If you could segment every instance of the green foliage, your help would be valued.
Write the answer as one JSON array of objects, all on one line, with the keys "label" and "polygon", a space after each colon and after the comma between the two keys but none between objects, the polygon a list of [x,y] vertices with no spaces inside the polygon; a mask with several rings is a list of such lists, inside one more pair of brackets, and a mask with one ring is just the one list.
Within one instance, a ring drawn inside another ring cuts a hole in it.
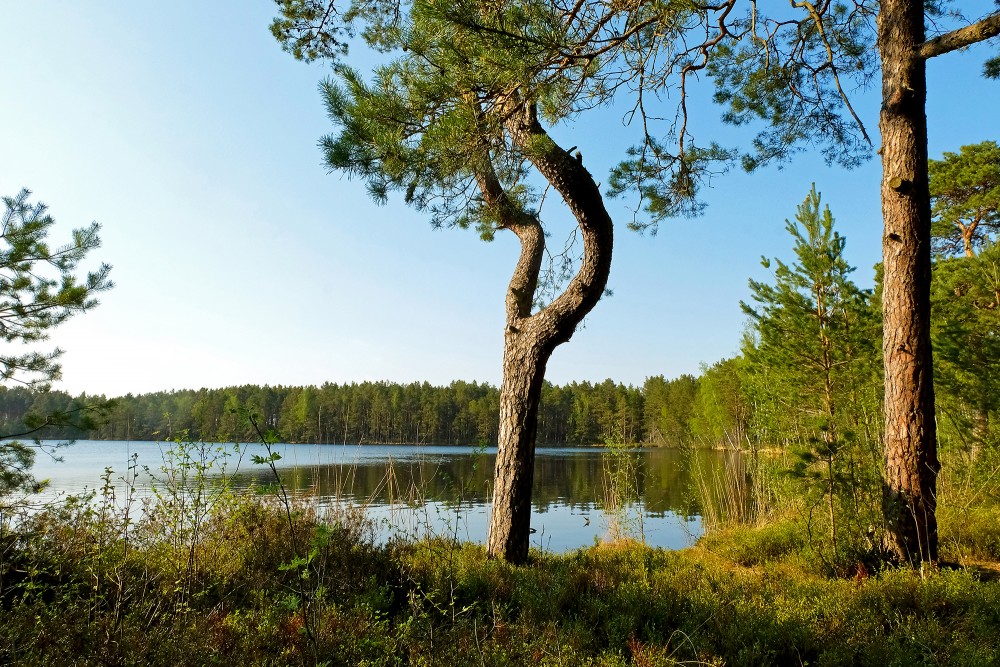
[{"label": "green foliage", "polygon": [[[233,472],[229,468],[231,454],[239,455],[239,447],[230,450],[223,446],[194,441],[185,431],[171,442],[163,457],[163,462],[158,471],[144,470],[150,477],[152,500],[145,508],[144,526],[163,536],[165,571],[175,587],[176,605],[189,605],[194,591],[199,561],[196,555],[203,533],[216,505],[232,501],[230,484]],[[134,487],[129,487],[129,491],[134,492]],[[110,480],[110,468],[107,475]]]},{"label": "green foliage", "polygon": [[[202,518],[197,536],[186,528],[181,531],[188,541],[184,549],[176,549],[180,522],[191,527],[194,516],[165,497],[147,503],[156,515],[127,513],[131,501],[117,498],[108,486],[96,503],[83,499],[23,517],[16,526],[4,517],[0,543],[14,540],[18,549],[0,557],[0,594],[8,621],[0,632],[0,662],[22,664],[62,664],[104,662],[119,664],[320,664],[311,660],[289,594],[301,576],[298,568],[281,567],[294,562],[283,511],[253,494],[239,496],[223,492]],[[382,583],[399,579],[384,549],[374,550],[362,522],[325,524],[303,505],[295,514],[296,529],[323,537],[323,545],[311,554],[310,571],[322,573],[323,604],[329,619],[341,628],[335,637],[325,636],[323,646],[335,664],[358,664],[338,661],[339,641],[348,644],[376,622],[388,599]],[[164,524],[165,512],[176,521]]]},{"label": "green foliage", "polygon": [[932,285],[932,333],[935,357],[935,382],[938,403],[946,418],[941,426],[947,439],[956,440],[965,448],[977,450],[996,442],[995,429],[991,427],[1000,407],[1000,373],[996,361],[1000,352],[1000,246],[992,244],[984,247],[978,256],[937,260],[935,264]]},{"label": "green foliage", "polygon": [[[632,222],[635,229],[652,228],[666,216],[695,214],[702,208],[695,198],[700,183],[730,162],[734,153],[716,145],[694,146],[684,127],[671,126],[661,137],[653,134],[661,113],[646,108],[675,74],[688,71],[690,46],[682,41],[694,25],[711,23],[713,12],[684,1],[626,3],[582,2],[573,10],[537,0],[488,4],[469,1],[421,0],[406,3],[378,0],[339,5],[329,0],[277,0],[279,14],[271,28],[284,49],[300,59],[326,58],[334,64],[334,77],[321,86],[330,117],[339,130],[321,142],[327,166],[364,180],[374,201],[384,202],[391,192],[401,192],[406,202],[429,214],[434,225],[472,226],[490,240],[503,218],[539,219],[539,180],[530,163],[543,159],[563,159],[568,155],[545,135],[519,143],[504,126],[527,107],[547,126],[556,126],[618,98],[638,95],[634,117],[642,116],[641,139],[609,177],[609,195],[638,194],[650,220]],[[392,55],[369,79],[344,65],[345,38],[356,31],[370,47]],[[486,202],[479,177],[494,172],[506,200],[503,212]]]},{"label": "green foliage", "polygon": [[854,3],[797,4],[791,13],[770,8],[734,22],[737,29],[711,51],[707,70],[715,84],[715,101],[726,108],[722,119],[740,127],[759,120],[761,126],[753,142],[753,150],[745,153],[741,161],[748,172],[772,161],[784,162],[807,146],[818,146],[828,162],[853,167],[872,156],[871,145],[845,94],[842,79],[851,78],[864,87],[877,71],[874,23],[876,3],[858,2]]},{"label": "green foliage", "polygon": [[[873,572],[859,566],[840,579],[816,575],[824,569],[803,550],[808,538],[800,521],[779,520],[756,527],[735,527],[711,535],[694,548],[672,553],[625,542],[556,555],[533,552],[530,564],[518,567],[486,558],[483,546],[438,539],[376,544],[364,519],[348,514],[325,514],[316,506],[296,500],[291,512],[294,534],[312,536],[301,552],[291,546],[286,509],[269,497],[221,491],[201,519],[198,533],[184,532],[192,549],[175,549],[176,526],[129,509],[135,506],[133,469],[115,486],[110,472],[98,498],[71,499],[15,520],[0,515],[0,662],[21,665],[79,664],[210,665],[591,665],[776,665],[805,663],[826,665],[995,664],[1000,643],[1000,582],[979,579],[973,570],[930,572],[922,578],[909,569]],[[171,466],[201,466],[201,444],[180,442]],[[172,494],[161,494],[146,505],[156,515],[188,513]],[[303,622],[303,584],[311,593],[313,640],[308,640]],[[988,516],[979,514],[969,529],[986,535]],[[197,493],[197,473],[187,490]]]},{"label": "green foliage", "polygon": [[929,160],[928,164],[934,219],[932,230],[934,248],[937,253],[949,255],[963,252],[967,255],[991,241],[1000,229],[1000,148],[994,140],[961,147],[959,153],[945,152],[942,160]]},{"label": "green foliage", "polygon": [[[0,338],[6,344],[0,355],[0,384],[18,382],[33,390],[47,391],[51,382],[60,378],[58,358],[63,352],[57,348],[48,352],[33,350],[18,354],[12,347],[29,346],[47,340],[51,329],[78,313],[97,306],[96,294],[113,287],[108,277],[110,266],[104,264],[80,280],[74,273],[89,251],[100,246],[98,223],[73,231],[69,244],[53,248],[46,239],[54,221],[44,204],[29,202],[31,192],[25,189],[13,197],[3,196],[5,210],[0,221]],[[49,427],[48,434],[60,427],[93,426],[91,408],[82,404],[18,415],[21,423],[16,428],[0,434],[0,499],[14,491],[33,492],[40,484],[29,474],[36,448],[6,439],[27,436]]]},{"label": "green foliage", "polygon": [[786,228],[793,239],[796,262],[790,265],[778,260],[762,260],[766,269],[774,265],[774,284],[750,280],[754,305],[740,304],[750,319],[750,332],[744,344],[743,377],[755,405],[755,433],[770,445],[831,433],[835,437],[856,427],[850,422],[858,416],[859,391],[876,381],[872,369],[878,356],[879,320],[869,307],[870,293],[860,289],[848,278],[853,270],[843,257],[845,241],[833,228],[833,218],[828,209],[820,209],[820,195],[814,189],[797,211],[796,222],[786,222]]},{"label": "green foliage", "polygon": [[[0,500],[15,492],[35,493],[45,486],[45,482],[34,479],[30,472],[36,453],[41,452],[59,461],[58,450],[70,444],[72,439],[98,427],[113,406],[113,402],[82,396],[74,400],[64,393],[51,391],[37,392],[21,387],[10,388],[0,387],[0,404],[19,406],[12,413],[8,408],[6,420],[0,426]],[[27,436],[35,438],[30,443],[18,440]]]},{"label": "green foliage", "polygon": [[642,146],[628,148],[627,159],[616,166],[609,176],[607,193],[616,198],[635,190],[643,204],[643,208],[648,215],[648,220],[633,220],[628,226],[635,231],[650,229],[655,235],[659,221],[678,216],[695,217],[703,211],[705,204],[696,198],[698,184],[707,179],[723,165],[730,164],[736,153],[713,143],[706,148],[691,146],[679,155],[657,139],[648,137]]},{"label": "green foliage", "polygon": [[317,0],[274,0],[279,8],[280,16],[274,19],[270,27],[273,36],[281,43],[284,50],[292,54],[294,58],[308,62],[321,58],[336,60],[347,53],[347,45],[344,40],[350,35],[349,29],[340,23],[341,13],[333,4]]},{"label": "green foliage", "polygon": [[[984,78],[992,79],[1000,79],[1000,55],[988,59],[984,64],[983,71]],[[993,0],[998,10],[1000,10],[1000,0]]]},{"label": "green foliage", "polygon": [[1000,79],[1000,56],[987,60],[984,64],[984,77],[991,79]]},{"label": "green foliage", "polygon": [[689,423],[694,441],[705,447],[723,447],[739,450],[747,443],[749,410],[741,380],[740,368],[744,362],[741,357],[719,361],[709,367],[703,367],[693,408]]},{"label": "green foliage", "polygon": [[[338,443],[453,444],[497,443],[499,389],[486,383],[456,381],[444,386],[416,383],[371,382],[301,387],[279,386],[245,386],[220,389],[181,390],[118,397],[100,413],[93,407],[105,399],[83,395],[75,398],[61,392],[36,393],[22,388],[0,389],[0,433],[24,433],[26,415],[71,413],[86,403],[86,414],[99,417],[97,423],[83,424],[75,412],[74,424],[50,425],[40,434],[47,438],[75,438],[148,440],[171,439],[186,431],[192,438],[211,442],[252,441],[256,436],[233,410],[242,404],[253,408],[267,427],[280,432],[286,442]],[[703,440],[687,425],[697,411],[693,402],[701,380],[687,375],[670,380],[655,375],[640,388],[608,380],[599,383],[575,382],[560,386],[544,383],[539,411],[538,442],[552,445],[601,443],[608,435],[620,432],[627,441],[674,447],[718,443],[707,437]]]},{"label": "green foliage", "polygon": [[795,222],[785,224],[794,241],[795,263],[790,265],[778,260],[762,260],[765,267],[775,266],[773,284],[750,280],[755,305],[741,304],[750,319],[751,330],[744,344],[744,385],[754,410],[752,431],[764,447],[785,444],[798,456],[789,472],[812,498],[807,502],[810,526],[814,519],[813,510],[825,501],[827,508],[825,520],[834,561],[845,540],[837,531],[846,522],[848,541],[865,544],[868,525],[879,525],[875,517],[881,490],[878,472],[881,442],[877,436],[880,415],[877,407],[879,318],[870,307],[871,293],[859,289],[848,277],[853,270],[844,259],[845,239],[834,230],[834,220],[828,208],[821,209],[820,196],[814,188],[798,210]]},{"label": "green foliage", "polygon": [[[345,70],[340,74],[341,86],[327,80],[321,88],[332,121],[343,128],[339,134],[326,137],[320,142],[325,161],[331,170],[340,170],[364,180],[373,199],[383,204],[392,190],[404,191],[406,202],[431,213],[433,225],[477,225],[484,237],[489,237],[496,224],[496,215],[478,200],[474,184],[474,169],[487,158],[488,146],[467,138],[476,126],[476,116],[468,106],[451,100],[437,100],[444,92],[417,87],[421,72],[406,71],[408,67],[423,69],[418,62],[407,62],[380,69],[373,87],[366,86],[357,72]],[[405,88],[412,81],[412,89]]]},{"label": "green foliage", "polygon": [[[957,446],[943,438],[947,446],[942,449],[942,472],[939,485],[939,515],[942,552],[949,561],[965,564],[992,563],[1000,562],[1000,524],[995,520],[1000,508],[1000,450],[994,437],[976,446]],[[955,433],[949,429],[948,435]]]},{"label": "green foliage", "polygon": [[515,214],[533,219],[539,196],[526,179],[526,160],[534,150],[548,151],[553,147],[515,146],[504,138],[503,123],[511,111],[501,99],[515,90],[537,102],[542,116],[554,124],[572,112],[575,98],[588,92],[571,88],[569,78],[585,81],[574,64],[561,73],[542,74],[564,46],[566,36],[557,15],[542,3],[509,3],[485,9],[475,3],[426,1],[398,7],[398,25],[392,30],[365,33],[382,48],[402,49],[402,54],[375,70],[371,85],[364,83],[361,73],[343,67],[321,87],[330,118],[341,131],[320,141],[328,167],[363,179],[374,201],[384,202],[392,190],[402,192],[407,203],[430,214],[433,225],[475,226],[488,240],[500,224],[501,213],[486,203],[476,176],[494,172]]},{"label": "green foliage", "polygon": [[40,489],[40,485],[29,472],[34,461],[34,450],[27,444],[16,441],[0,443],[0,499],[15,491],[33,492]]},{"label": "green foliage", "polygon": [[667,382],[662,376],[648,377],[643,386],[644,410],[646,441],[652,444],[676,447],[684,447],[694,444],[691,422],[700,385],[699,378],[685,374]]},{"label": "green foliage", "polygon": [[732,524],[720,530],[715,530],[708,534],[699,542],[700,546],[740,565],[750,567],[785,561],[800,561],[809,568],[808,560],[801,557],[808,547],[809,538],[802,522],[795,517],[773,517],[767,522],[755,525]]},{"label": "green foliage", "polygon": [[[943,554],[951,562],[975,564],[984,562],[989,563],[1000,562],[1000,527],[995,520],[1000,509],[1000,501],[995,497],[985,501],[980,499],[978,504],[970,506],[960,503],[956,504],[948,503],[942,505],[939,511],[939,521]],[[954,500],[967,500],[959,496]]]},{"label": "green foliage", "polygon": [[[0,224],[0,312],[4,325],[0,329],[0,337],[6,344],[29,344],[46,340],[51,329],[77,313],[97,306],[96,294],[113,286],[108,277],[110,266],[103,264],[95,271],[87,274],[81,282],[73,273],[89,251],[100,246],[98,223],[73,231],[71,242],[53,249],[47,242],[47,235],[54,222],[43,203],[30,203],[30,190],[21,190],[15,197],[2,197],[5,208]],[[60,370],[56,361],[61,352],[57,349],[47,353],[35,351],[17,355],[6,351],[0,355],[0,381],[16,380],[34,388],[43,388],[59,377]]]}]

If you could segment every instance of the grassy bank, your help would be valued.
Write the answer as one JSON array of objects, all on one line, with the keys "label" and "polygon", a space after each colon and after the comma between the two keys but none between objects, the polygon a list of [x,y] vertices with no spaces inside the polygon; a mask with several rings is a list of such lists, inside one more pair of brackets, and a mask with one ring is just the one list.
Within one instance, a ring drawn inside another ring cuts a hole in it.
[{"label": "grassy bank", "polygon": [[121,499],[67,504],[3,525],[0,568],[3,618],[0,628],[0,664],[37,665],[584,665],[987,665],[1000,664],[1000,584],[973,567],[945,568],[922,576],[906,568],[834,577],[823,576],[811,560],[796,522],[782,521],[718,531],[687,551],[668,552],[625,541],[560,555],[536,553],[526,568],[487,560],[481,547],[435,539],[379,544],[362,516],[344,512],[321,521],[310,506],[287,508],[271,496],[234,495],[221,490],[194,502],[167,495],[152,500],[142,515]]}]

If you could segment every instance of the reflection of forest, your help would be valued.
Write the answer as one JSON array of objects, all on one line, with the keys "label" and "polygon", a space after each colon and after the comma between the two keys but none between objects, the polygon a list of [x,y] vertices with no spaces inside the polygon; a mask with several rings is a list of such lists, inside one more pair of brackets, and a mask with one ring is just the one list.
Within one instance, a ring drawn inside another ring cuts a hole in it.
[{"label": "reflection of forest", "polygon": [[[483,504],[488,501],[494,463],[493,454],[464,453],[444,456],[430,456],[420,461],[366,461],[349,464],[320,464],[279,468],[283,482],[297,493],[313,493],[322,499],[364,504],[414,503],[424,501],[438,501]],[[668,512],[698,512],[693,474],[694,469],[710,486],[723,484],[722,480],[742,479],[742,460],[732,453],[700,450],[688,451],[655,449],[636,451],[637,487],[647,515],[662,516]],[[536,458],[533,503],[537,510],[544,511],[552,504],[588,510],[603,503],[605,484],[605,456],[601,450],[540,455]],[[263,467],[256,466],[240,472],[240,484],[268,484],[274,481],[271,472]],[[712,494],[722,493],[721,489],[712,488]]]}]

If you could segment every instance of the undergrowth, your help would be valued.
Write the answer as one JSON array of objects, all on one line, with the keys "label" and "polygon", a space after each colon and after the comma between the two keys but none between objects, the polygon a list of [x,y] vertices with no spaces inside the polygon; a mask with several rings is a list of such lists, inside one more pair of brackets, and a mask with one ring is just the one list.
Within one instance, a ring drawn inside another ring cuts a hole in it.
[{"label": "undergrowth", "polygon": [[[843,541],[832,562],[794,502],[779,510],[753,500],[779,496],[763,487],[752,496],[726,495],[727,508],[694,548],[666,552],[626,538],[563,554],[533,551],[528,565],[517,567],[486,558],[484,548],[446,536],[382,539],[362,510],[343,506],[326,507],[284,491],[272,449],[259,461],[271,468],[276,485],[256,493],[234,490],[225,476],[208,478],[216,451],[184,440],[161,468],[153,494],[137,496],[134,460],[117,490],[108,471],[100,492],[21,512],[11,505],[0,506],[0,665],[132,665],[529,666],[652,667],[674,665],[874,665],[1000,665],[1000,573],[983,564],[999,560],[1000,544],[995,488],[968,481],[994,478],[981,474],[944,480],[941,510],[942,561],[952,564],[924,573],[877,564],[864,541]],[[636,479],[633,468],[618,466],[623,485]]]},{"label": "undergrowth", "polygon": [[[841,578],[822,577],[801,557],[803,536],[789,523],[717,532],[697,547],[672,553],[629,542],[600,545],[562,555],[534,552],[529,566],[517,567],[486,559],[483,547],[442,539],[378,543],[362,515],[325,516],[307,503],[295,502],[291,515],[299,535],[323,535],[323,548],[312,555],[308,571],[295,567],[285,508],[272,497],[223,492],[202,522],[194,549],[178,549],[161,524],[134,517],[127,526],[95,503],[69,502],[3,527],[1,663],[24,665],[108,664],[113,665],[638,665],[992,665],[1000,660],[1000,583],[983,580],[970,570],[942,570],[922,579],[905,568]],[[314,639],[306,638],[298,599],[303,577],[313,593]]]}]

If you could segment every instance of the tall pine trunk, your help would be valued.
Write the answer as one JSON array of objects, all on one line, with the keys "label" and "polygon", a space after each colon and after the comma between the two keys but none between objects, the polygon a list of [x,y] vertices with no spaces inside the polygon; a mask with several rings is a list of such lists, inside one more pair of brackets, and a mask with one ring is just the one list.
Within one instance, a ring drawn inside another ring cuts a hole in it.
[{"label": "tall pine trunk", "polygon": [[936,479],[939,467],[936,450],[930,326],[931,226],[930,198],[928,189],[925,61],[917,53],[924,40],[924,6],[920,0],[882,0],[878,20],[878,44],[882,60],[883,100],[880,119],[883,173],[882,185],[884,286],[883,294],[885,387],[885,515],[891,547],[899,561],[915,563],[933,562],[937,560]]}]

